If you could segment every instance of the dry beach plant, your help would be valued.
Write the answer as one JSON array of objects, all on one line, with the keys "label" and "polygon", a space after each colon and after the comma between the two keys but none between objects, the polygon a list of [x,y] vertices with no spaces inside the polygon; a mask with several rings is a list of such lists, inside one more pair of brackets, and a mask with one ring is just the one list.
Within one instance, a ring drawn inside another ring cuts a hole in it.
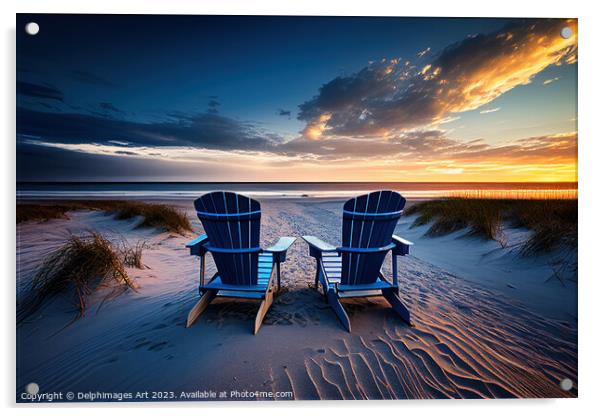
[{"label": "dry beach plant", "polygon": [[420,202],[410,207],[405,211],[405,215],[418,215],[412,226],[431,225],[426,234],[432,236],[444,235],[458,230],[469,229],[469,234],[481,236],[498,241],[504,247],[503,226],[504,222],[514,227],[523,227],[531,230],[531,236],[523,242],[520,248],[521,253],[525,255],[549,252],[559,247],[576,248],[577,244],[577,212],[578,204],[577,200],[563,199],[534,200],[450,198]]},{"label": "dry beach plant", "polygon": [[121,255],[123,260],[123,264],[128,267],[134,267],[142,270],[145,266],[142,262],[142,254],[143,250],[147,248],[146,242],[142,241],[137,242],[135,246],[128,245],[126,241],[123,241],[120,250]]},{"label": "dry beach plant", "polygon": [[[39,309],[44,302],[60,294],[72,294],[77,313],[74,320],[84,315],[86,311],[89,297],[101,287],[110,289],[103,301],[117,295],[130,288],[134,288],[133,283],[125,269],[123,261],[119,253],[107,239],[97,232],[91,232],[86,236],[71,236],[65,244],[47,257],[32,280],[25,299],[18,306],[17,321],[21,322]],[[137,246],[137,260],[140,261],[141,247]]]},{"label": "dry beach plant", "polygon": [[67,211],[82,210],[101,210],[115,215],[117,219],[123,220],[138,217],[144,217],[138,227],[153,227],[176,233],[183,234],[192,230],[191,224],[184,212],[170,205],[127,200],[92,200],[88,201],[62,201],[38,203],[17,204],[16,211],[16,223],[33,220],[37,221],[61,218],[66,218]]}]

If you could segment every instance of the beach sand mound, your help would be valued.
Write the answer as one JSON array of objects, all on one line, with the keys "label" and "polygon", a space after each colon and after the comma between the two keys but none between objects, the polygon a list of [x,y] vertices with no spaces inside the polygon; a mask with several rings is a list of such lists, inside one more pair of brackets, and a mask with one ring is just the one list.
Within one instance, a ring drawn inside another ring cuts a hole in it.
[{"label": "beach sand mound", "polygon": [[[538,314],[523,303],[410,255],[400,261],[401,296],[411,312],[416,327],[406,326],[381,298],[344,301],[351,320],[352,334],[344,330],[320,294],[311,287],[316,267],[301,240],[293,245],[283,269],[283,289],[268,312],[261,331],[253,337],[251,329],[258,304],[253,302],[220,299],[212,303],[194,326],[186,330],[185,317],[198,298],[198,260],[190,256],[184,246],[188,238],[147,228],[137,228],[134,220],[119,221],[97,212],[76,212],[69,221],[58,219],[39,224],[21,224],[17,227],[19,286],[34,273],[44,255],[64,241],[65,233],[94,229],[113,239],[126,238],[130,244],[145,240],[144,270],[127,269],[139,288],[110,301],[97,313],[93,312],[54,335],[71,316],[59,299],[18,328],[17,390],[34,381],[45,391],[158,391],[191,392],[199,390],[226,391],[230,399],[233,391],[292,392],[296,399],[361,399],[517,397],[564,397],[577,395],[577,322],[556,320]],[[274,242],[279,236],[313,234],[335,244],[340,236],[340,202],[305,200],[268,200],[263,202],[262,239],[264,247]],[[570,392],[562,391],[558,382],[569,377],[575,384]],[[196,233],[201,231],[198,221],[193,223]],[[210,261],[209,272],[216,270]],[[390,273],[388,262],[383,272]]]}]

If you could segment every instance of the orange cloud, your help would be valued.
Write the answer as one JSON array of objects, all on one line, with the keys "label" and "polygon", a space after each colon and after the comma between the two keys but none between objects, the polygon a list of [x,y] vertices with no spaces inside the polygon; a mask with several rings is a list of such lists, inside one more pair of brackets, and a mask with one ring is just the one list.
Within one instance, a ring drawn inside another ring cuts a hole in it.
[{"label": "orange cloud", "polygon": [[[497,34],[495,41],[489,38],[488,43],[494,43],[496,53],[490,53],[486,46],[479,49],[477,39],[473,42],[469,42],[465,47],[471,50],[474,45],[473,53],[465,55],[462,65],[472,67],[468,71],[457,65],[449,65],[459,61],[453,59],[448,63],[443,57],[442,61],[447,63],[446,68],[451,68],[442,75],[449,84],[457,86],[453,89],[443,89],[439,95],[442,99],[440,112],[461,112],[478,108],[490,102],[504,93],[519,85],[528,84],[532,77],[551,65],[558,65],[576,58],[577,32],[577,22],[569,19],[562,21],[552,21],[545,24],[535,23],[525,27],[510,29]],[[568,40],[560,36],[560,29],[565,26],[571,27],[573,34]]]},{"label": "orange cloud", "polygon": [[501,109],[500,107],[496,107],[496,108],[482,110],[481,109],[480,114],[487,114],[499,111]]},{"label": "orange cloud", "polygon": [[[418,68],[410,64],[396,60],[368,66],[357,73],[346,77],[338,77],[322,86],[318,95],[300,106],[299,119],[307,122],[307,130],[314,132],[314,126],[319,126],[320,138],[326,130],[330,136],[372,137],[386,133],[397,132],[431,124],[447,117],[452,113],[459,113],[479,108],[519,85],[529,84],[532,78],[549,66],[575,63],[577,58],[577,21],[572,19],[541,19],[507,27],[494,33],[473,36],[448,47],[431,61],[423,64]],[[572,36],[567,39],[560,36],[561,29],[567,26],[572,29]],[[323,114],[330,114],[324,122]]]},{"label": "orange cloud", "polygon": [[303,136],[311,140],[319,140],[322,134],[326,128],[326,125],[331,116],[332,115],[328,113],[324,113],[307,125],[305,129],[302,132]]}]

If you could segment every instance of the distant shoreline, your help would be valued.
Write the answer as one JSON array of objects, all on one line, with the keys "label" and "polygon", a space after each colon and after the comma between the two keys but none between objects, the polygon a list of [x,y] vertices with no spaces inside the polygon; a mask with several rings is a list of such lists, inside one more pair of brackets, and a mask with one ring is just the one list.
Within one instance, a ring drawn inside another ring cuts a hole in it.
[{"label": "distant shoreline", "polygon": [[460,181],[365,181],[327,181],[313,182],[291,181],[197,181],[17,181],[16,184],[261,184],[355,184],[476,184],[480,185],[495,184],[514,184],[518,185],[522,184],[526,185],[539,184],[543,185],[556,184],[571,184],[577,187],[578,181],[570,182],[572,181],[543,182],[539,181],[529,182],[519,181],[521,182],[482,182]]},{"label": "distant shoreline", "polygon": [[284,182],[280,183],[240,182],[60,182],[18,182],[16,195],[19,200],[76,199],[111,199],[122,198],[131,199],[174,200],[195,198],[204,193],[219,190],[241,193],[260,199],[287,198],[346,198],[377,189],[391,189],[399,192],[408,199],[416,200],[449,197],[490,198],[533,199],[577,199],[578,183],[491,183],[439,182],[347,182],[343,183],[327,182]]}]

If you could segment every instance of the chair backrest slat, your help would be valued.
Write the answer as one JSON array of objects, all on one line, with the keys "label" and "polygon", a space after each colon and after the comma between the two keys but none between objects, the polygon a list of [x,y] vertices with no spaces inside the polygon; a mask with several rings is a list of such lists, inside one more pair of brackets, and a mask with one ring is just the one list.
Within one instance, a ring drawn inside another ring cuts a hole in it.
[{"label": "chair backrest slat", "polygon": [[238,285],[257,285],[258,271],[259,241],[261,210],[259,202],[248,197],[231,192],[223,192],[219,191],[206,194],[194,201],[194,205],[208,237],[210,250],[223,283]]},{"label": "chair backrest slat", "polygon": [[391,191],[378,191],[363,195],[347,200],[344,206],[342,236],[342,268],[341,283],[348,285],[374,283],[379,276],[379,272],[392,240],[393,233],[406,201],[399,193]]}]

